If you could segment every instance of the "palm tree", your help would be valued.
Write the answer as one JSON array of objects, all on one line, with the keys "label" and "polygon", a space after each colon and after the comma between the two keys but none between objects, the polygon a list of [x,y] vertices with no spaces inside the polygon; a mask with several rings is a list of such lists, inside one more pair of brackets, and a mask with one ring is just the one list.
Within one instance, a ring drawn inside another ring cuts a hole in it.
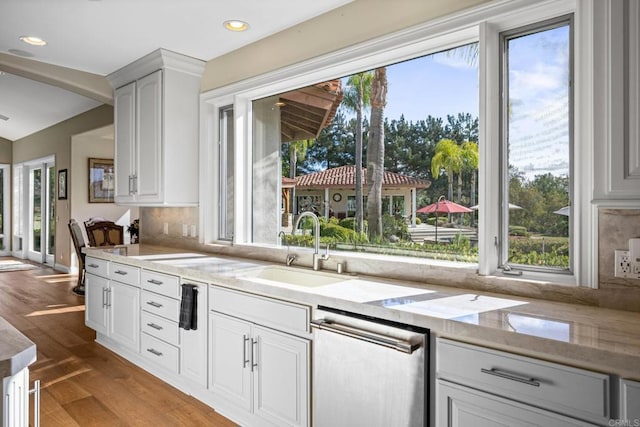
[{"label": "palm tree", "polygon": [[343,104],[346,108],[356,113],[355,164],[355,179],[356,223],[357,231],[363,233],[363,182],[362,161],[363,153],[362,116],[363,110],[367,108],[370,104],[370,96],[371,84],[373,77],[373,73],[369,71],[350,76],[347,81],[347,88],[344,93]]},{"label": "palm tree", "polygon": [[382,67],[375,70],[373,80],[371,86],[371,115],[369,135],[369,144],[367,148],[367,166],[368,198],[367,203],[369,238],[372,240],[382,235],[382,185],[384,174],[384,110],[386,103],[387,86],[386,68]]},{"label": "palm tree", "polygon": [[432,159],[431,166],[431,172],[434,179],[438,178],[443,173],[447,175],[448,181],[448,199],[453,201],[453,181],[454,173],[459,173],[462,167],[461,149],[456,142],[450,139],[442,139],[437,144],[435,150],[435,154]]},{"label": "palm tree", "polygon": [[293,179],[297,176],[297,163],[305,160],[308,148],[315,142],[315,139],[307,139],[305,140],[293,141],[289,142],[289,177]]},{"label": "palm tree", "polygon": [[471,173],[471,177],[470,200],[471,206],[475,206],[476,202],[476,196],[475,189],[477,172],[479,165],[479,152],[477,143],[473,141],[466,141],[460,146],[462,162],[462,171]]}]

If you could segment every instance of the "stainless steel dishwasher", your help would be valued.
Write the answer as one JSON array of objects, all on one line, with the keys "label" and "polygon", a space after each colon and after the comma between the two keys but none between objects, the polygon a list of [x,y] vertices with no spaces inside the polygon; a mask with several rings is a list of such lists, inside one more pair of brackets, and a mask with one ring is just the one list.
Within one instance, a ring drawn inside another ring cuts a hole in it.
[{"label": "stainless steel dishwasher", "polygon": [[319,306],[314,315],[311,324],[313,328],[313,426],[318,427],[360,426],[373,427],[427,426],[429,418],[428,390],[429,356],[429,330],[338,310],[332,308]]}]

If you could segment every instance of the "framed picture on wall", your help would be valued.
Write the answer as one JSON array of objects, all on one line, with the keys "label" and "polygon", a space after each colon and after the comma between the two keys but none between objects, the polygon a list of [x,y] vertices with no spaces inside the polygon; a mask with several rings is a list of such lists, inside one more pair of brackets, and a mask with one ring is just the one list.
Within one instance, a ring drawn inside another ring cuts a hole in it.
[{"label": "framed picture on wall", "polygon": [[67,184],[68,180],[67,173],[67,169],[63,169],[58,171],[58,199],[61,200],[66,200],[67,198]]},{"label": "framed picture on wall", "polygon": [[114,191],[115,187],[114,178],[114,164],[113,159],[107,159],[89,158],[89,179],[88,183],[89,195],[89,203],[114,203]]}]

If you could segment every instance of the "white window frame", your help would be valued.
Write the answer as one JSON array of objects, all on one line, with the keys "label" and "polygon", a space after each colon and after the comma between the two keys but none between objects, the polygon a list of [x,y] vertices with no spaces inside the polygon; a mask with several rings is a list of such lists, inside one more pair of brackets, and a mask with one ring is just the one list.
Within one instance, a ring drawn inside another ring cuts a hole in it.
[{"label": "white window frame", "polygon": [[574,151],[574,183],[573,206],[575,214],[572,246],[574,274],[531,273],[521,279],[593,287],[597,287],[597,250],[594,226],[595,208],[591,206],[593,183],[593,137],[590,125],[593,121],[593,27],[593,0],[557,0],[537,2],[518,0],[494,2],[392,34],[201,94],[201,208],[200,212],[201,242],[207,244],[225,244],[216,237],[218,196],[216,171],[209,166],[219,164],[215,147],[218,130],[218,109],[233,103],[234,109],[236,153],[235,164],[235,206],[234,245],[251,245],[251,167],[252,101],[296,88],[437,52],[479,40],[479,87],[480,109],[479,133],[480,143],[479,206],[481,221],[479,225],[479,257],[478,274],[483,275],[501,275],[498,265],[498,250],[494,237],[499,235],[499,110],[499,33],[505,31],[564,15],[574,12],[574,71],[574,139],[582,142]]}]

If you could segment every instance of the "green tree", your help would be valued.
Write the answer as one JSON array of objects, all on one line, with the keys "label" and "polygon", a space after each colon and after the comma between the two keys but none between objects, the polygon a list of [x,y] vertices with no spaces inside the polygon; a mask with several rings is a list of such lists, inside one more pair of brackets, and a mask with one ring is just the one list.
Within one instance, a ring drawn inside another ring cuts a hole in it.
[{"label": "green tree", "polygon": [[453,201],[453,181],[455,173],[460,173],[463,165],[463,162],[460,148],[455,141],[448,139],[442,139],[437,143],[434,156],[431,163],[431,170],[433,178],[437,178],[443,174],[447,176],[448,184],[448,199]]},{"label": "green tree", "polygon": [[369,143],[367,149],[367,172],[368,194],[367,205],[369,237],[372,241],[382,236],[383,231],[382,222],[382,184],[384,176],[385,145],[384,142],[384,110],[386,103],[386,96],[388,87],[385,66],[375,70],[371,88],[371,126],[369,132]]},{"label": "green tree", "polygon": [[348,78],[347,84],[342,103],[346,108],[356,113],[355,146],[355,198],[356,204],[355,209],[357,232],[363,232],[363,172],[362,168],[363,150],[363,133],[362,128],[363,112],[370,104],[371,85],[374,73],[369,71],[353,75]]}]

